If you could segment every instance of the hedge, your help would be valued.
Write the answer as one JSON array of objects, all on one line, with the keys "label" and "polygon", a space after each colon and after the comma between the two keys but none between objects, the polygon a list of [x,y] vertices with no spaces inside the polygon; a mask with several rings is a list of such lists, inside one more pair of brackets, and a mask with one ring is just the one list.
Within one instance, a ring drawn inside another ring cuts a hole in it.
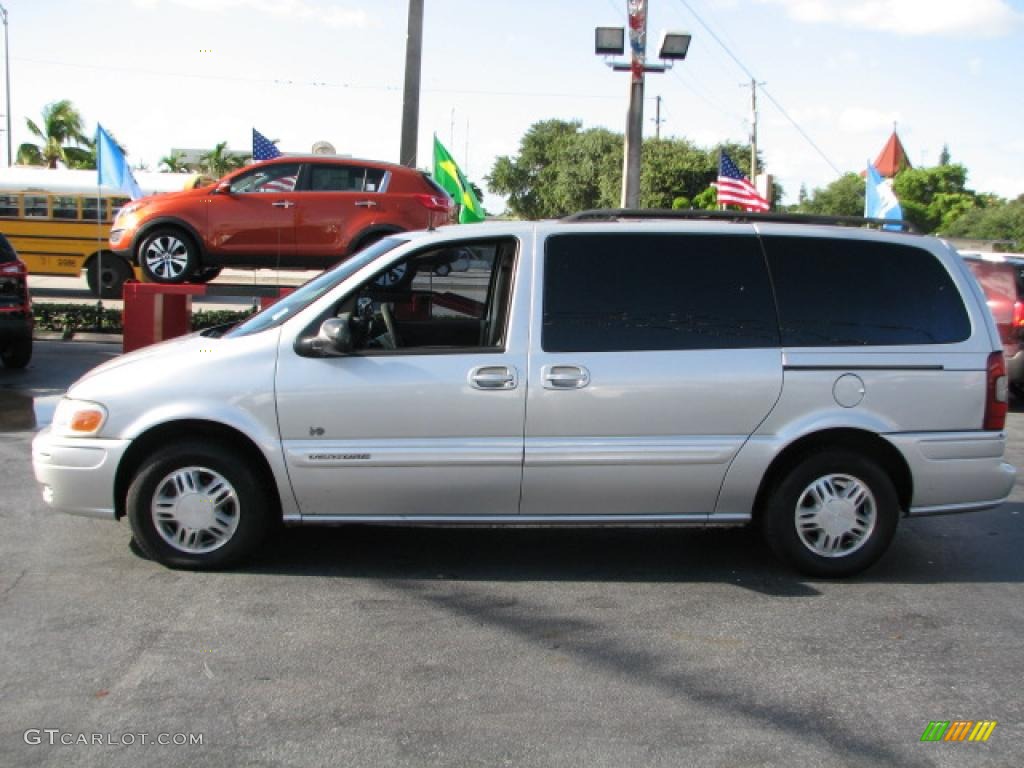
[{"label": "hedge", "polygon": [[[122,333],[123,329],[121,309],[104,308],[100,311],[99,305],[83,304],[47,304],[34,303],[33,308],[36,329],[42,331],[61,332],[67,337],[77,332]],[[239,322],[254,313],[252,309],[244,310],[197,310],[192,313],[191,330],[198,330],[225,324]]]}]

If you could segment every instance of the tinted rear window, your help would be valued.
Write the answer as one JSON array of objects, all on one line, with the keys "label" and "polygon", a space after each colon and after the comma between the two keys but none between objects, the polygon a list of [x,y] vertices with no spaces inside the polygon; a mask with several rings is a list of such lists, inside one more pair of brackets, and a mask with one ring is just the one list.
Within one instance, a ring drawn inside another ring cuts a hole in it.
[{"label": "tinted rear window", "polygon": [[10,262],[17,259],[16,251],[4,235],[0,233],[0,262]]},{"label": "tinted rear window", "polygon": [[969,338],[970,322],[958,289],[942,264],[930,252],[910,246],[860,240],[766,236],[763,240],[777,296],[784,346],[876,346],[955,343]]},{"label": "tinted rear window", "polygon": [[755,238],[700,235],[656,234],[646,235],[590,234],[552,236],[546,242],[542,346],[545,351],[565,352],[582,351],[677,350],[771,347],[779,343],[776,315],[764,260]]}]

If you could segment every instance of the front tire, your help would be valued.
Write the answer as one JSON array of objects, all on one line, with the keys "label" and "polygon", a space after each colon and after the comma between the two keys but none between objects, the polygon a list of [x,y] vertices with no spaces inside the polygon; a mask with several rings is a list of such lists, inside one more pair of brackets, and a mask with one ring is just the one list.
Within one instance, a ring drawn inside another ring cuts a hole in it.
[{"label": "front tire", "polygon": [[268,501],[271,496],[235,449],[216,443],[187,441],[172,445],[154,454],[143,463],[129,487],[127,498],[127,511],[135,541],[147,556],[169,567],[196,570],[216,569],[234,565],[253,553],[270,528],[273,505]]},{"label": "front tire", "polygon": [[875,563],[889,547],[896,530],[900,511],[898,498],[891,478],[872,460],[853,451],[830,449],[808,456],[788,472],[770,493],[762,518],[763,531],[768,543],[776,555],[806,575],[824,577],[843,577],[857,574]]},{"label": "front tire", "polygon": [[171,227],[163,227],[155,230],[146,236],[140,244],[137,254],[137,260],[146,279],[151,282],[167,284],[184,283],[196,272],[199,263],[198,250],[191,237],[179,229]]}]

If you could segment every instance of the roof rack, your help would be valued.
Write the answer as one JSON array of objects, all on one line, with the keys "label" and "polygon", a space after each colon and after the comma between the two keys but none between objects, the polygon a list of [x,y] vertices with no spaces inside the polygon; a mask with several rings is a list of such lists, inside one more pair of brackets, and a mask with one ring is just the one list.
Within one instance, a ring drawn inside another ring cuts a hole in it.
[{"label": "roof rack", "polygon": [[745,223],[767,222],[877,228],[913,234],[920,233],[910,221],[860,217],[766,212],[754,212],[719,210],[681,209],[676,210],[662,209],[620,209],[596,209],[583,211],[561,218],[565,222],[585,222],[645,219],[671,219],[712,220]]}]

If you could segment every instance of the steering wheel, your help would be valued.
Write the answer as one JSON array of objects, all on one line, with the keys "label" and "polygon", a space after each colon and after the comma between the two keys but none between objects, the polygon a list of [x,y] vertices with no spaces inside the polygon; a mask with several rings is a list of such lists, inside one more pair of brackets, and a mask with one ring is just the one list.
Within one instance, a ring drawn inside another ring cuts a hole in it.
[{"label": "steering wheel", "polygon": [[394,320],[387,302],[381,302],[380,307],[380,312],[387,331],[384,341],[385,348],[394,349],[398,349],[399,341],[395,326]]}]

